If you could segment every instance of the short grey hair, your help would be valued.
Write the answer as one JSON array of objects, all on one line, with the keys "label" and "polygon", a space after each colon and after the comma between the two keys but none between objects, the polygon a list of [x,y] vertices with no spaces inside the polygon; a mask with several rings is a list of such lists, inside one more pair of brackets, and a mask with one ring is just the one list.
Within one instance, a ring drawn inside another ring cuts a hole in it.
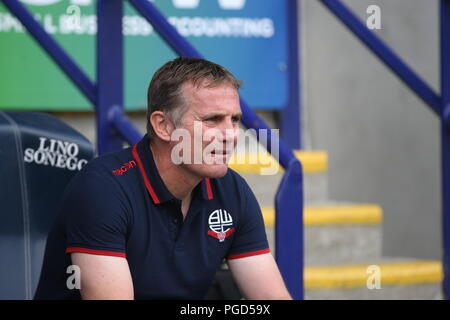
[{"label": "short grey hair", "polygon": [[150,115],[155,111],[163,111],[173,121],[175,125],[178,125],[186,109],[186,105],[183,95],[183,84],[190,82],[195,86],[205,85],[212,87],[224,84],[232,85],[237,91],[241,86],[242,82],[238,80],[224,67],[204,59],[180,57],[166,63],[159,69],[155,73],[150,83],[147,94],[147,134],[151,140],[155,135],[153,128],[149,120]]}]

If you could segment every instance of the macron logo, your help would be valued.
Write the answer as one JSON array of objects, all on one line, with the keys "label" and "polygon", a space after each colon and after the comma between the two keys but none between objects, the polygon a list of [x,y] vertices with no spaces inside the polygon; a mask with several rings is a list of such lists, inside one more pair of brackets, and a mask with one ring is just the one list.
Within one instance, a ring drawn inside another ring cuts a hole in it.
[{"label": "macron logo", "polygon": [[[217,0],[219,5],[221,9],[226,10],[241,10],[245,6],[246,0]],[[194,9],[198,7],[199,6],[200,0],[172,0],[172,2],[175,8],[182,9]]]},{"label": "macron logo", "polygon": [[133,160],[124,164],[118,169],[112,171],[112,174],[113,172],[114,176],[118,176],[122,175],[128,171],[130,169],[136,166],[136,162]]}]

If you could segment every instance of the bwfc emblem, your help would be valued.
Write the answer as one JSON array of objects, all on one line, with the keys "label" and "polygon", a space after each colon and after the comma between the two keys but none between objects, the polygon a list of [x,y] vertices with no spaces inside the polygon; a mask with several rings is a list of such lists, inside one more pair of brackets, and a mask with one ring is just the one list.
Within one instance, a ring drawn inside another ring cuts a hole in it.
[{"label": "bwfc emblem", "polygon": [[236,230],[233,226],[233,221],[231,215],[226,212],[226,210],[218,209],[210,214],[208,221],[210,229],[207,234],[219,240],[219,242],[222,242]]}]

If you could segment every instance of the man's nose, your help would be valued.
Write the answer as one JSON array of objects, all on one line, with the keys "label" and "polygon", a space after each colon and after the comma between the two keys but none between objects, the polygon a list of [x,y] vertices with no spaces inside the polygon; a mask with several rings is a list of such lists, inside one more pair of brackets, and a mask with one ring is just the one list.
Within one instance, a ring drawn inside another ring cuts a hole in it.
[{"label": "man's nose", "polygon": [[232,121],[228,121],[225,125],[221,127],[221,132],[222,142],[228,144],[234,144],[237,142],[238,134],[238,126],[234,123]]}]

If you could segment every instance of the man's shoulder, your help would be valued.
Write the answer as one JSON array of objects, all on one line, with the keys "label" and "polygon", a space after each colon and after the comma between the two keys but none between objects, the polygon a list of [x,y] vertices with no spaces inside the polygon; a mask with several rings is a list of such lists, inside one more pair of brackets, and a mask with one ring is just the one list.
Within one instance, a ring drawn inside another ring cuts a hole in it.
[{"label": "man's shoulder", "polygon": [[88,162],[75,176],[70,183],[70,188],[78,188],[76,187],[87,188],[89,184],[94,188],[98,188],[102,186],[109,189],[111,188],[120,189],[120,183],[116,177],[123,174],[130,168],[137,165],[134,163],[129,163],[134,160],[130,148],[127,148],[119,151],[105,154],[97,157]]},{"label": "man's shoulder", "polygon": [[[232,169],[228,167],[227,173],[223,177],[215,179],[218,186],[229,194],[240,194],[252,192],[246,180],[238,173]],[[233,190],[235,192],[228,193]]]},{"label": "man's shoulder", "polygon": [[132,155],[131,148],[127,148],[122,150],[105,154],[97,157],[93,159],[86,164],[81,171],[85,173],[96,172],[102,175],[111,176],[115,176],[123,174],[123,172],[127,170],[125,167],[130,166],[134,167],[136,164],[134,159]]},{"label": "man's shoulder", "polygon": [[78,216],[81,212],[74,212],[73,208],[84,208],[87,215],[93,207],[97,211],[96,216],[101,216],[100,211],[104,210],[108,210],[113,207],[118,208],[126,207],[130,208],[129,204],[131,203],[136,194],[129,179],[121,179],[113,174],[113,170],[117,165],[128,159],[127,150],[125,149],[120,151],[100,156],[92,160],[81,169],[71,180],[65,189],[61,203],[62,209],[62,214],[67,217],[73,215]]}]

